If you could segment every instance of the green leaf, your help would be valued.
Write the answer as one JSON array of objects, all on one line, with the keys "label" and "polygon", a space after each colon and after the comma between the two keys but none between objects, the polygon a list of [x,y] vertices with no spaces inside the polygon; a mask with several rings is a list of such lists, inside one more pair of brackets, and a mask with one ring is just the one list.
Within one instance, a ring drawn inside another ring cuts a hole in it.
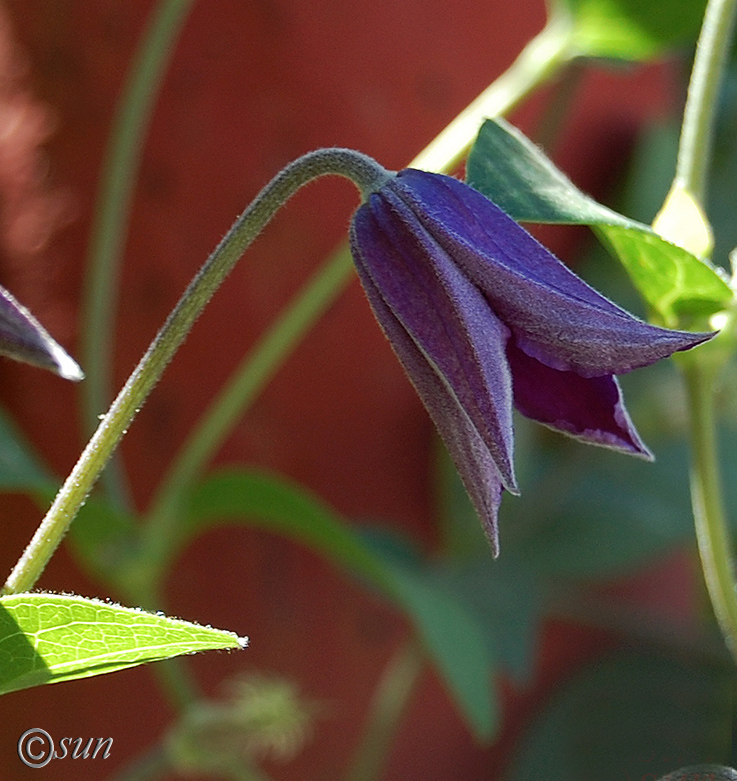
[{"label": "green leaf", "polygon": [[396,599],[413,621],[420,636],[444,678],[451,695],[479,741],[489,741],[498,729],[498,713],[491,680],[492,670],[492,657],[478,619],[451,590],[433,577],[431,572],[390,565]]},{"label": "green leaf", "polygon": [[580,191],[531,141],[502,119],[485,121],[467,163],[467,179],[469,184],[484,194],[517,221],[527,222],[589,225],[601,236],[623,264],[636,288],[663,323],[673,326],[696,319],[703,319],[727,306],[732,298],[732,292],[720,270],[654,233],[650,227],[622,216],[595,201]]},{"label": "green leaf", "polygon": [[560,224],[603,224],[645,228],[600,204],[582,192],[554,164],[545,154],[516,128],[504,120],[498,118],[485,120],[469,155],[466,171],[466,178],[469,185],[480,191],[518,222],[530,222]]},{"label": "green leaf", "polygon": [[437,461],[437,482],[440,486],[443,529],[445,540],[444,548],[452,553],[447,560],[434,565],[432,575],[443,589],[451,591],[476,619],[481,630],[491,658],[507,671],[516,682],[524,684],[529,681],[533,671],[543,608],[544,581],[530,565],[524,552],[520,553],[513,544],[503,543],[503,554],[496,561],[490,560],[488,543],[479,520],[447,451],[443,450]]},{"label": "green leaf", "polygon": [[262,473],[223,470],[210,476],[194,488],[189,498],[186,518],[181,527],[180,546],[208,529],[226,522],[243,524],[273,532],[313,549],[323,557],[385,589],[389,586],[387,575],[381,561],[350,527],[348,523],[315,497],[299,487],[275,476]]},{"label": "green leaf", "polygon": [[623,651],[590,666],[562,687],[521,739],[509,770],[504,777],[505,781],[616,781],[626,779],[654,779],[679,766],[726,760],[724,754],[731,745],[730,686],[726,658],[723,666],[694,659],[672,658],[639,652]]},{"label": "green leaf", "polygon": [[325,559],[369,582],[389,596],[408,616],[446,682],[451,693],[475,734],[482,739],[490,739],[497,724],[490,681],[491,659],[477,620],[449,590],[442,590],[425,571],[416,551],[406,544],[400,544],[395,536],[374,532],[367,534],[353,529],[349,523],[304,490],[277,477],[258,473],[225,470],[206,479],[191,494],[181,544],[216,524],[236,522],[270,531],[309,547]]},{"label": "green leaf", "polygon": [[545,582],[513,550],[505,550],[498,560],[492,561],[488,554],[473,560],[436,567],[433,573],[434,582],[442,591],[454,594],[459,603],[474,617],[482,633],[489,657],[498,661],[499,666],[504,668],[517,683],[524,685],[530,681],[533,672],[542,616]]},{"label": "green leaf", "polygon": [[693,542],[693,529],[686,476],[688,463],[686,449],[675,443],[656,447],[657,460],[650,464],[601,450],[591,451],[574,442],[563,441],[557,449],[556,462],[550,462],[543,481],[534,486],[520,499],[504,503],[504,526],[523,528],[527,520],[530,533],[523,543],[520,539],[518,552],[538,573],[577,578],[609,578],[629,574],[653,560]]},{"label": "green leaf", "polygon": [[574,51],[583,56],[612,58],[628,60],[646,60],[657,57],[674,48],[692,45],[698,36],[705,7],[705,0],[563,0],[561,5],[568,13],[573,29]]},{"label": "green leaf", "polygon": [[46,493],[57,486],[58,482],[53,476],[51,472],[40,460],[13,422],[5,412],[0,409],[0,491],[11,492],[34,492],[38,491]]},{"label": "green leaf", "polygon": [[75,596],[44,593],[27,593],[0,597],[0,694],[34,686],[89,677],[175,656],[213,649],[235,649],[245,647],[247,640],[238,638],[235,634],[97,600]]}]

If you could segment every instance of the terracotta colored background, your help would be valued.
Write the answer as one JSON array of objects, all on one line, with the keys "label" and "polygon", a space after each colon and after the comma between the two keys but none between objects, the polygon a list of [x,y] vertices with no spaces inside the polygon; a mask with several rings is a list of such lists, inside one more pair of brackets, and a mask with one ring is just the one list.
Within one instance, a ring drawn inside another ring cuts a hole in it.
[{"label": "terracotta colored background", "polygon": [[[543,0],[490,0],[484,3],[438,0],[203,0],[195,5],[168,73],[147,141],[131,222],[114,354],[117,385],[122,383],[191,276],[251,196],[284,164],[316,146],[339,145],[358,148],[390,167],[402,167],[505,67],[544,22]],[[180,616],[251,635],[252,647],[241,655],[205,654],[193,663],[206,690],[214,692],[220,679],[242,669],[272,671],[299,680],[304,695],[325,705],[314,739],[292,765],[269,767],[276,779],[339,779],[357,743],[373,686],[406,630],[401,618],[351,580],[301,549],[262,533],[221,529],[189,549],[170,579],[171,609]],[[348,516],[383,520],[434,544],[430,475],[431,425],[378,329],[355,281],[238,426],[217,461],[269,467],[300,481]],[[125,70],[152,5],[151,0],[17,0],[5,3],[29,66],[28,83],[53,120],[46,149],[47,186],[62,197],[66,224],[40,252],[7,252],[0,259],[0,281],[9,286],[74,354],[78,342],[77,319],[89,226],[103,151]],[[184,433],[263,329],[326,254],[341,241],[357,197],[348,183],[320,182],[303,191],[269,228],[218,295],[132,428],[123,448],[139,507],[144,507]],[[100,778],[141,751],[162,731],[170,715],[147,670],[139,669],[100,678],[13,694],[0,699],[0,776],[4,779],[52,777],[60,779]],[[598,650],[607,639],[571,626],[551,625],[546,631],[536,682],[528,693],[506,687],[509,725],[496,749],[475,746],[433,672],[425,673],[391,755],[387,780],[495,779],[515,735],[558,678]],[[607,191],[640,122],[669,110],[675,93],[670,70],[661,66],[585,75],[557,158],[578,184],[598,195]],[[42,454],[61,476],[71,467],[81,448],[75,388],[37,370],[1,363],[0,396]],[[40,725],[55,736],[113,736],[113,757],[92,767],[68,761],[34,772],[19,763],[14,746],[22,730]],[[39,519],[39,511],[21,497],[2,499],[2,569],[10,569]],[[84,577],[62,549],[39,584],[44,588],[115,597]],[[525,129],[533,129],[545,102],[543,94],[514,117]],[[570,239],[551,237],[562,256],[570,252]]]}]

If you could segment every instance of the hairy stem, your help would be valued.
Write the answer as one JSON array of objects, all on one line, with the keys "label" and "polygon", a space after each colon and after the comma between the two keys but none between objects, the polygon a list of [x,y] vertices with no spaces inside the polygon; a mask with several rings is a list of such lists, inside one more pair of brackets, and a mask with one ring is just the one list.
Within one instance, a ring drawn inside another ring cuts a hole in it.
[{"label": "hairy stem", "polygon": [[362,193],[367,193],[390,175],[374,161],[360,153],[342,149],[325,149],[305,155],[281,171],[262,191],[238,219],[192,281],[101,422],[5,584],[4,593],[16,593],[31,590],[130,424],[211,297],[248,247],[281,206],[302,186],[317,177],[329,174],[341,175],[352,180]]},{"label": "hairy stem", "polygon": [[387,756],[410,696],[423,668],[423,653],[414,641],[408,641],[401,646],[390,660],[374,693],[367,725],[359,748],[347,777],[347,781],[377,781],[381,778]]}]

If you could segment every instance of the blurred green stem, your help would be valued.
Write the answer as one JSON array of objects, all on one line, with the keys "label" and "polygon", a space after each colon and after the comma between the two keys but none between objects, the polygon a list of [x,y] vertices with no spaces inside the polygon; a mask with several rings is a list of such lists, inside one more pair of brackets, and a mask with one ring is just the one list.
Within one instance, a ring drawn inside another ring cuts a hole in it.
[{"label": "blurred green stem", "polygon": [[704,208],[713,137],[713,128],[718,102],[718,96],[727,57],[732,40],[737,4],[736,0],[709,0],[698,42],[689,86],[680,139],[674,184],[688,191]]},{"label": "blurred green stem", "polygon": [[737,593],[735,586],[731,547],[722,498],[714,407],[714,385],[717,369],[694,359],[683,367],[690,410],[690,430],[692,454],[691,493],[697,540],[705,579],[713,608],[730,653],[737,660]]},{"label": "blurred green stem", "polygon": [[415,641],[410,640],[403,643],[390,660],[385,669],[374,693],[366,729],[350,770],[346,777],[346,781],[376,781],[381,778],[385,763],[394,740],[408,701],[423,668],[423,653]]},{"label": "blurred green stem", "polygon": [[[737,662],[737,591],[731,562],[732,553],[722,498],[714,406],[715,381],[723,361],[716,350],[716,341],[679,360],[685,377],[690,415],[690,434],[692,454],[691,491],[696,533],[704,577],[715,614],[730,652]],[[715,117],[725,64],[732,38],[737,0],[709,0],[697,46],[684,115],[675,176],[672,191],[680,189],[690,194],[703,213],[705,206]],[[725,332],[717,339],[726,343],[732,335]],[[727,317],[728,331],[735,330],[731,319]]]},{"label": "blurred green stem", "polygon": [[[113,326],[116,310],[121,260],[127,235],[133,190],[139,169],[144,137],[148,127],[160,86],[174,50],[174,45],[194,0],[161,0],[155,8],[134,58],[119,102],[105,156],[91,229],[81,331],[83,338],[83,363],[87,377],[82,386],[84,419],[88,433],[94,431],[99,421],[98,417],[109,405],[112,393],[111,371],[113,348]],[[120,505],[127,504],[127,491],[122,469],[111,464],[104,478],[108,495]]]}]

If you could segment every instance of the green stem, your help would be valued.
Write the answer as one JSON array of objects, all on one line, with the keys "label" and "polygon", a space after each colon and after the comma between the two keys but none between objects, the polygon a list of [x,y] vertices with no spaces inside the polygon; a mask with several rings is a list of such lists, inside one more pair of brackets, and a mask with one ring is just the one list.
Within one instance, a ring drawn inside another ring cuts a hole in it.
[{"label": "green stem", "polygon": [[157,744],[136,758],[121,770],[117,771],[112,781],[155,781],[164,777],[173,770],[168,755],[163,745]]},{"label": "green stem", "polygon": [[[345,245],[323,265],[289,305],[258,345],[243,362],[200,420],[173,461],[152,502],[148,517],[147,533],[151,542],[163,553],[168,546],[184,491],[192,484],[221,445],[235,421],[242,415],[305,335],[307,330],[341,293],[349,281],[351,264],[349,250]],[[494,82],[459,115],[411,162],[409,166],[441,172],[451,172],[466,155],[486,117],[508,113],[536,87],[556,73],[567,60],[570,47],[570,27],[566,21],[555,17],[525,48],[511,67]],[[154,554],[154,559],[164,560]]]},{"label": "green stem", "polygon": [[729,650],[737,662],[737,593],[735,586],[731,547],[722,499],[714,408],[714,384],[716,369],[694,359],[683,367],[690,410],[690,433],[692,453],[691,492],[697,540],[705,580],[715,614]]},{"label": "green stem", "polygon": [[351,150],[325,149],[305,155],[281,171],[262,191],[238,219],[190,284],[98,427],[5,584],[4,593],[17,593],[31,589],[44,569],[126,430],[215,291],[248,247],[281,206],[302,186],[317,177],[330,174],[342,175],[353,181],[364,195],[379,186],[390,174],[369,158]]},{"label": "green stem", "polygon": [[728,53],[732,40],[737,0],[709,0],[697,46],[688,92],[678,152],[675,184],[688,192],[703,206],[705,199],[718,94]]},{"label": "green stem", "polygon": [[[155,100],[174,49],[174,44],[191,8],[193,0],[161,0],[153,13],[131,66],[129,77],[123,91],[107,148],[91,230],[83,314],[83,358],[87,379],[82,388],[84,419],[91,433],[99,422],[98,415],[108,407],[111,396],[111,358],[120,262],[127,234],[133,189],[139,167],[144,137],[150,121]],[[122,474],[107,470],[106,484],[109,494],[124,505],[127,492]]]},{"label": "green stem", "polygon": [[[731,560],[731,547],[722,499],[714,407],[714,385],[718,372],[724,361],[715,341],[711,344],[683,357],[679,362],[684,373],[690,411],[690,434],[692,453],[691,494],[697,540],[705,580],[716,617],[730,651],[737,662],[737,594]],[[684,192],[692,197],[698,210],[703,211],[706,196],[714,125],[718,101],[718,94],[734,25],[737,0],[709,0],[698,42],[685,108],[675,177],[671,193]],[[733,324],[724,328],[718,340],[732,339]],[[709,224],[702,218],[706,229]]]},{"label": "green stem", "polygon": [[367,726],[362,741],[351,768],[346,777],[346,781],[377,781],[381,776],[390,749],[396,737],[397,729],[415,685],[422,671],[424,658],[422,652],[415,642],[410,641],[403,644],[390,660],[374,693]]},{"label": "green stem", "polygon": [[565,14],[553,14],[544,29],[528,43],[511,66],[500,76],[461,113],[411,162],[409,166],[434,171],[451,172],[465,159],[484,119],[507,114],[536,88],[556,74],[562,66],[572,58],[572,31],[570,21]]}]

